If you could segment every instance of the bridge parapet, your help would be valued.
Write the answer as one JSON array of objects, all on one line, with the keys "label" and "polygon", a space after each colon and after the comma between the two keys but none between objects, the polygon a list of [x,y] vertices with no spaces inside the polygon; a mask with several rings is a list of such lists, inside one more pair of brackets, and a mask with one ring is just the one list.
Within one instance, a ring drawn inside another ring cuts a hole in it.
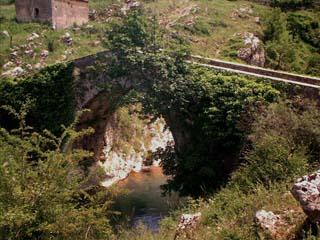
[{"label": "bridge parapet", "polygon": [[296,74],[264,68],[248,65],[231,62],[208,58],[202,57],[203,56],[192,55],[190,61],[195,64],[203,65],[209,67],[238,73],[245,74],[261,78],[264,78],[277,81],[285,82],[298,85],[315,88],[320,88],[320,78],[316,77],[309,76]]},{"label": "bridge parapet", "polygon": [[[270,79],[270,80],[283,82],[302,86],[314,88],[320,88],[320,78],[316,77],[298,74],[275,70],[264,68],[243,64],[216,59],[208,58],[196,55],[192,55],[189,60],[190,63],[201,65],[212,68],[237,73],[253,76],[260,78]],[[112,53],[107,50],[106,51],[100,52],[96,54],[87,56],[74,60],[75,66],[80,69],[84,69],[95,64],[96,59],[110,57]]]}]

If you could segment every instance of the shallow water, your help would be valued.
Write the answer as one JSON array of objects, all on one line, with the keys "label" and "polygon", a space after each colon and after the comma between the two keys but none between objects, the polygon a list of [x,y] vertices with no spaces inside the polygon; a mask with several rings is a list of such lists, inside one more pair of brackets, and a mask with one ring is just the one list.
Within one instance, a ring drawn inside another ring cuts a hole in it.
[{"label": "shallow water", "polygon": [[130,190],[127,194],[123,195],[116,200],[115,204],[115,208],[126,216],[129,220],[131,227],[135,227],[142,223],[149,229],[154,232],[158,230],[159,226],[159,221],[168,214],[170,208],[178,203],[178,196],[165,197],[161,195],[160,185],[166,183],[167,177],[162,173],[162,169],[159,167],[151,167],[149,172],[131,173],[125,180],[118,182],[117,187]]}]

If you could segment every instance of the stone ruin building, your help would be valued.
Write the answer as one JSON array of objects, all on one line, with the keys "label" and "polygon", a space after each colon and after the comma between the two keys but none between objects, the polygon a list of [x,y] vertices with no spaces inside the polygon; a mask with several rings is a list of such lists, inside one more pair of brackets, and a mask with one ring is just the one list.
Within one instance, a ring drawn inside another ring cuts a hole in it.
[{"label": "stone ruin building", "polygon": [[83,24],[87,22],[89,18],[89,7],[88,0],[15,0],[16,12],[16,17],[19,22],[29,22],[33,21],[46,22],[51,24],[54,29],[61,29],[69,27],[75,24],[79,25]]}]

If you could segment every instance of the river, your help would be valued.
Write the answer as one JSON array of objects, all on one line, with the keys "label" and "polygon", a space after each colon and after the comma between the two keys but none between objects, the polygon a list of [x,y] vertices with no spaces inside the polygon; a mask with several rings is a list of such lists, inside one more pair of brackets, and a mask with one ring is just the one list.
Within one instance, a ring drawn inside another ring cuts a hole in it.
[{"label": "river", "polygon": [[144,171],[137,173],[133,172],[124,180],[117,183],[117,187],[128,190],[127,194],[122,195],[115,200],[115,209],[123,214],[129,221],[130,227],[135,227],[142,223],[150,230],[153,232],[157,231],[159,227],[159,223],[162,218],[168,215],[170,209],[178,204],[178,196],[174,195],[170,197],[161,195],[160,185],[166,183],[167,177],[162,173],[162,169],[159,167],[151,167],[149,171]]}]

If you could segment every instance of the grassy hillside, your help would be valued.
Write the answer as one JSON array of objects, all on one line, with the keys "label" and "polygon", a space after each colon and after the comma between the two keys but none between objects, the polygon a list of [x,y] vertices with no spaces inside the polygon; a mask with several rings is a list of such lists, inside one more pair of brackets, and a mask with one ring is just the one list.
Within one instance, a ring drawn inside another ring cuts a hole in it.
[{"label": "grassy hillside", "polygon": [[[217,0],[213,1],[203,0],[159,0],[154,2],[142,0],[150,15],[156,14],[165,36],[184,38],[191,47],[193,53],[205,56],[242,62],[237,56],[238,49],[243,47],[243,37],[247,32],[252,33],[263,39],[264,19],[275,10],[271,7],[248,1],[240,1]],[[24,68],[31,68],[26,64],[31,64],[33,68],[38,62],[38,67],[72,59],[98,52],[105,48],[104,42],[106,41],[105,30],[110,26],[110,22],[121,19],[121,8],[124,4],[111,0],[90,0],[90,8],[97,11],[97,18],[82,26],[54,32],[48,25],[35,23],[16,23],[15,18],[14,4],[0,3],[0,38],[1,42],[0,51],[0,72],[3,65],[9,61],[13,52],[17,52],[18,56],[15,61]],[[289,70],[301,72],[305,72],[310,57],[319,52],[319,48],[314,47],[298,39],[297,44],[298,53],[297,58],[298,66]],[[316,22],[319,22],[319,13],[315,10],[299,10],[300,14],[308,16]],[[73,39],[73,45],[67,46],[62,40],[63,36],[67,31]],[[40,37],[32,41],[29,48],[27,39],[31,33],[37,33]],[[42,50],[49,50],[49,57],[41,58]],[[31,48],[35,54],[24,53]],[[7,31],[12,38],[4,35],[3,31]]]}]

